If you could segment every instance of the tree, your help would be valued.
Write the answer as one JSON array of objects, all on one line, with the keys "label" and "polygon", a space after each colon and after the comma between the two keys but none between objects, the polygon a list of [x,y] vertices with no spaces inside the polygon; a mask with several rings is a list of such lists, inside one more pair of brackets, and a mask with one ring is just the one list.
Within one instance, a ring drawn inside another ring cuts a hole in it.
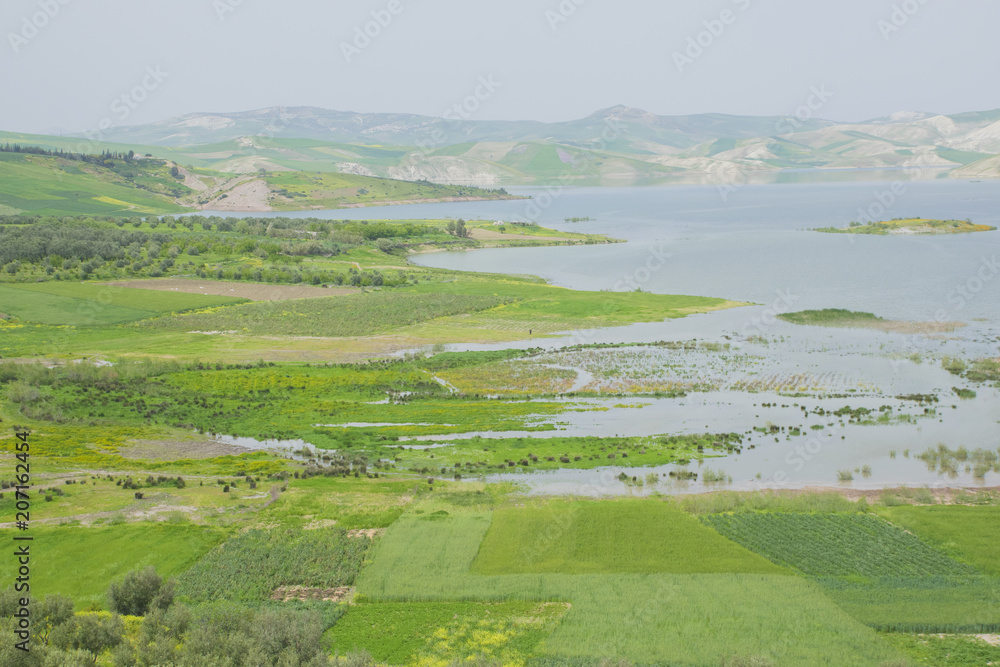
[{"label": "tree", "polygon": [[467,228],[463,219],[459,219],[456,223],[455,228],[455,235],[460,238],[466,238],[469,236],[469,232]]},{"label": "tree", "polygon": [[41,621],[35,620],[40,629],[36,631],[36,636],[47,643],[51,632],[74,617],[74,601],[68,597],[54,594],[46,597],[40,605],[35,608],[39,609],[36,618]]},{"label": "tree", "polygon": [[76,616],[54,629],[49,636],[50,643],[56,647],[65,650],[84,650],[92,655],[92,664],[96,663],[97,657],[106,650],[113,648],[122,642],[124,627],[121,617],[116,614],[110,616],[95,614],[88,614]]},{"label": "tree", "polygon": [[143,616],[151,609],[157,608],[163,610],[167,609],[173,601],[174,591],[174,584],[173,580],[164,581],[151,565],[144,569],[130,571],[122,580],[113,582],[108,591],[108,598],[110,610],[124,615]]}]

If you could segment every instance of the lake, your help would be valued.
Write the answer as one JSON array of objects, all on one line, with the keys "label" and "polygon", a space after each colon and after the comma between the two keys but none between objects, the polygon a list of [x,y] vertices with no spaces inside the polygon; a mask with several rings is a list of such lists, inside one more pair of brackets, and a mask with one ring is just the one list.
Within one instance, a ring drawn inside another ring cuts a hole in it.
[{"label": "lake", "polygon": [[[647,435],[659,433],[746,432],[744,452],[702,463],[734,478],[730,487],[836,485],[838,470],[866,470],[848,484],[857,487],[1000,484],[997,472],[976,478],[964,464],[947,476],[930,468],[915,456],[938,445],[996,450],[1000,443],[1000,391],[971,385],[941,368],[944,355],[978,358],[1000,356],[1000,232],[938,236],[877,236],[822,234],[808,230],[826,226],[843,227],[872,211],[877,219],[918,217],[967,219],[1000,227],[1000,181],[922,181],[765,184],[726,189],[710,186],[611,188],[515,189],[514,194],[532,194],[535,200],[448,203],[297,213],[297,217],[373,219],[450,218],[533,221],[555,229],[609,235],[627,242],[613,245],[501,249],[432,253],[412,257],[415,264],[459,270],[538,275],[557,285],[586,290],[629,290],[720,297],[759,305],[675,320],[582,332],[567,332],[566,336],[497,345],[451,345],[457,350],[544,346],[555,349],[569,344],[697,339],[730,344],[734,351],[724,359],[686,358],[693,371],[719,376],[721,388],[676,399],[642,399],[643,408],[616,408],[606,399],[575,400],[607,410],[559,415],[556,430],[530,435]],[[638,493],[651,491],[686,492],[716,487],[699,483],[668,483],[639,487],[619,481],[618,475],[666,474],[678,466],[633,470],[618,466],[599,470],[511,475],[537,492]],[[953,332],[933,336],[797,326],[772,318],[777,311],[840,308],[872,312],[887,319],[962,322]],[[837,419],[803,420],[799,404],[832,409],[890,404],[897,414],[912,414],[914,419],[886,425],[841,425]],[[790,377],[811,377],[817,398],[790,399],[787,390],[733,391],[735,381]],[[800,436],[775,438],[752,430],[766,423],[824,427]],[[896,396],[924,393],[942,396],[932,415]],[[974,388],[976,399],[960,401],[951,387]],[[589,222],[567,223],[570,217],[590,217]]]}]

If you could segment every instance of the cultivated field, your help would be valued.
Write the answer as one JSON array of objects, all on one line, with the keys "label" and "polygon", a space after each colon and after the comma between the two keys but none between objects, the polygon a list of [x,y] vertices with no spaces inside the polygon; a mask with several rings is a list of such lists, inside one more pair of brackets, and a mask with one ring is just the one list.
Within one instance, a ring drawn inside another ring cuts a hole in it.
[{"label": "cultivated field", "polygon": [[356,293],[357,289],[348,287],[328,288],[298,285],[267,285],[220,281],[177,279],[148,279],[146,280],[118,281],[105,284],[118,287],[185,293],[190,294],[211,295],[232,297],[252,301],[277,301],[345,295]]}]

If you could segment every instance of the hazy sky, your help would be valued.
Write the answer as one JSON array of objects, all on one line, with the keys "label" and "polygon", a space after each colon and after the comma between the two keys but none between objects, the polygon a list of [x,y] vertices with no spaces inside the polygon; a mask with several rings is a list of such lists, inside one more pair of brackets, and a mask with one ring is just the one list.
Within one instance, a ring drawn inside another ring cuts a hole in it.
[{"label": "hazy sky", "polygon": [[[0,72],[4,93],[0,108],[0,129],[23,131],[74,131],[97,127],[103,120],[119,125],[147,122],[196,111],[239,111],[279,105],[309,105],[364,112],[407,112],[438,116],[481,88],[475,119],[569,120],[619,103],[666,115],[708,112],[763,115],[788,114],[811,100],[818,116],[838,120],[862,120],[905,109],[948,113],[999,108],[1000,4],[997,0],[612,0],[174,0],[4,0],[0,12]],[[831,94],[810,100],[812,86]],[[495,82],[488,90],[479,83],[480,77]],[[372,37],[355,39],[367,28]]]}]

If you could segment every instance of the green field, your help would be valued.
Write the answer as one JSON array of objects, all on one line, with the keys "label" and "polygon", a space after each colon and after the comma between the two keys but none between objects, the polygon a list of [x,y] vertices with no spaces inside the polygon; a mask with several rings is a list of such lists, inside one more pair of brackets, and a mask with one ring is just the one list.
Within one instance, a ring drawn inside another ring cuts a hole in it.
[{"label": "green field", "polygon": [[1000,559],[997,555],[997,546],[1000,542],[1000,506],[970,506],[950,505],[926,507],[902,506],[878,509],[880,515],[918,536],[923,540],[957,559],[968,563],[984,573],[1000,576]]},{"label": "green field", "polygon": [[[541,655],[561,659],[613,657],[648,663],[715,665],[726,657],[763,658],[782,664],[807,665],[876,665],[897,655],[871,631],[853,621],[824,596],[819,587],[797,577],[753,574],[533,574],[477,575],[468,571],[490,526],[490,513],[431,507],[397,520],[375,547],[372,562],[358,579],[358,592],[369,599],[381,601],[499,601],[508,600],[569,601],[573,605],[560,625],[540,647]],[[641,541],[643,536],[634,534],[630,542]]]},{"label": "green field", "polygon": [[869,515],[768,513],[708,514],[701,519],[725,536],[779,564],[795,568],[810,576],[856,576],[875,577],[898,576],[969,575],[976,571],[928,546],[916,537],[885,521]]},{"label": "green field", "polygon": [[243,299],[205,295],[173,293],[164,291],[133,289],[89,283],[68,283],[50,282],[35,284],[0,284],[0,310],[23,321],[48,325],[93,326],[124,323],[158,316],[166,313],[242,303]]},{"label": "green field", "polygon": [[830,598],[857,620],[879,630],[894,632],[929,633],[1000,633],[1000,580],[988,577],[892,577],[819,579]]},{"label": "green field", "polygon": [[783,569],[725,539],[676,507],[661,501],[620,500],[599,502],[587,501],[553,502],[497,510],[470,571],[479,574],[560,573],[573,574],[662,573],[684,574],[707,573],[738,573],[783,574]]},{"label": "green field", "polygon": [[265,602],[276,588],[283,586],[298,586],[327,588],[349,586],[353,583],[370,545],[370,539],[349,537],[341,527],[311,530],[250,530],[225,542],[208,554],[179,578],[179,593],[191,602],[213,602],[225,600],[249,604]]},{"label": "green field", "polygon": [[906,652],[913,664],[935,667],[981,667],[985,665],[1000,664],[1000,647],[994,646],[982,639],[970,636],[948,636],[926,635],[886,634],[885,638],[889,643]]},{"label": "green field", "polygon": [[148,322],[146,326],[157,329],[188,331],[195,330],[232,330],[262,335],[339,337],[372,335],[437,318],[491,309],[506,302],[504,297],[437,294],[378,293],[374,293],[274,302],[262,302]]},{"label": "green field", "polygon": [[474,187],[440,185],[423,182],[419,183],[341,173],[320,172],[276,171],[266,174],[265,179],[273,191],[283,196],[271,200],[270,204],[276,210],[302,210],[307,203],[310,207],[334,209],[360,205],[371,205],[388,201],[439,199],[455,197],[484,198],[510,198]]},{"label": "green field", "polygon": [[[111,171],[101,167],[53,157],[0,152],[0,205],[28,214],[55,215],[124,215],[173,213],[186,210],[174,202],[173,198],[151,191],[137,188]],[[161,174],[157,180],[165,180]]]},{"label": "green field", "polygon": [[356,651],[368,651],[377,662],[393,665],[460,660],[501,660],[505,663],[519,664],[535,654],[540,643],[550,634],[566,612],[566,605],[534,602],[426,602],[422,603],[362,602],[351,607],[347,614],[327,633],[336,654],[344,655]]},{"label": "green field", "polygon": [[[58,526],[32,526],[31,592],[40,597],[55,593],[71,596],[79,609],[106,608],[105,594],[110,583],[134,569],[153,566],[161,576],[176,576],[185,571],[225,538],[226,533],[220,529],[186,524],[175,525],[169,524],[133,523],[96,527]],[[4,581],[14,581],[16,565],[14,558],[0,560],[0,574]]]}]

